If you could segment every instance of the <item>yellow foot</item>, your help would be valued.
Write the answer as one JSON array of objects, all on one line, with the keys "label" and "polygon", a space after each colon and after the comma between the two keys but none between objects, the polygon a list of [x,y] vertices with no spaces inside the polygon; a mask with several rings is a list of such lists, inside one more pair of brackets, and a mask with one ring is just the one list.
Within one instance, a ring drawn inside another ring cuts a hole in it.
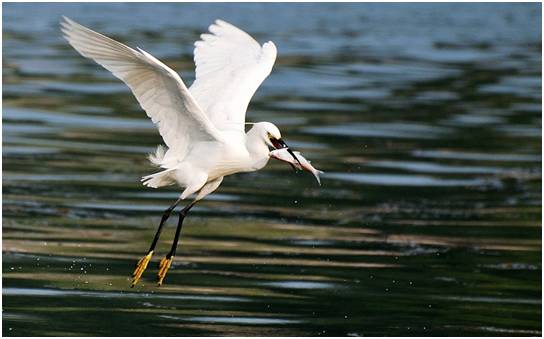
[{"label": "yellow foot", "polygon": [[168,270],[170,268],[173,258],[173,256],[169,258],[167,257],[166,257],[161,260],[159,265],[158,280],[158,286],[161,286]]},{"label": "yellow foot", "polygon": [[132,276],[132,283],[131,287],[134,287],[140,279],[148,264],[153,254],[153,251],[150,251],[147,255],[141,258],[138,262]]}]

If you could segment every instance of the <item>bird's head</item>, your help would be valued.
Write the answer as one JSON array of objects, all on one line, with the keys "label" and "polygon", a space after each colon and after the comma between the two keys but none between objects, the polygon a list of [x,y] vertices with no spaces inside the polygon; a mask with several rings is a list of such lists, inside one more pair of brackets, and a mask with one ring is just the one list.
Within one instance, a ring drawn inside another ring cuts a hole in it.
[{"label": "bird's head", "polygon": [[294,160],[300,164],[300,162],[296,156],[293,152],[283,140],[281,137],[281,134],[278,128],[273,124],[269,122],[260,122],[254,124],[254,128],[257,128],[259,135],[265,143],[266,145],[275,149],[281,149],[285,148],[290,153]]},{"label": "bird's head", "polygon": [[287,147],[286,145],[284,146],[281,145],[282,140],[281,137],[281,133],[277,127],[273,124],[269,122],[259,122],[254,124],[254,128],[256,128],[260,137],[265,143],[266,145],[275,149]]}]

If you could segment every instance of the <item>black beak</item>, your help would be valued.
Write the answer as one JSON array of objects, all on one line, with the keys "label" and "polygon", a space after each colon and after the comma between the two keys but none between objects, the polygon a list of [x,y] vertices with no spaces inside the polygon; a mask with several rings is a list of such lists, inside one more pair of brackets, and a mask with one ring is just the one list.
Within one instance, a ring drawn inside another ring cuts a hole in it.
[{"label": "black beak", "polygon": [[[293,158],[293,159],[297,161],[302,168],[302,165],[299,160],[294,153],[282,139],[271,139],[271,141],[273,145],[276,149],[281,149],[286,148],[289,153]],[[291,165],[296,172],[296,168],[291,163]]]}]

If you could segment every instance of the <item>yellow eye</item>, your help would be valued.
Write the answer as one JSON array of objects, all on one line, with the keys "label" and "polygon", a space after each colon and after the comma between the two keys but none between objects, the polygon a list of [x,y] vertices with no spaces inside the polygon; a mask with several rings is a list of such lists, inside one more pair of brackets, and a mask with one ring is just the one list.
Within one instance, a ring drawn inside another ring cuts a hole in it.
[{"label": "yellow eye", "polygon": [[273,138],[271,134],[268,132],[267,131],[267,136],[270,140],[271,139]]}]

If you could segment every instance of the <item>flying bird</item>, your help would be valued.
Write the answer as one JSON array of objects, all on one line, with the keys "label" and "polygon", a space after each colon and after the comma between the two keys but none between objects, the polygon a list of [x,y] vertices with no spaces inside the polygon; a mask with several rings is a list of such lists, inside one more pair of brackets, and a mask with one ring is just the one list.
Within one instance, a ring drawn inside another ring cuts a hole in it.
[{"label": "flying bird", "polygon": [[246,32],[222,20],[216,20],[195,44],[194,55],[196,79],[189,89],[176,72],[142,49],[134,49],[83,26],[64,16],[60,26],[65,38],[82,56],[93,60],[104,67],[128,86],[141,106],[157,127],[165,146],[159,145],[154,153],[149,155],[149,160],[161,170],[143,177],[142,181],[145,186],[156,188],[174,184],[178,184],[183,190],[178,199],[165,210],[147,254],[139,260],[132,277],[132,287],[138,282],[151,259],[165,223],[177,205],[194,194],[193,200],[181,209],[173,243],[167,255],[159,262],[158,285],[162,284],[174,258],[184,219],[191,208],[200,200],[217,189],[224,177],[235,173],[256,171],[264,167],[270,158],[270,149],[285,149],[293,159],[287,162],[295,169],[294,163],[300,163],[295,154],[282,139],[279,129],[270,122],[254,123],[249,131],[245,133],[245,117],[247,108],[252,96],[263,81],[271,72],[277,53],[276,45],[270,41],[261,45]]}]

